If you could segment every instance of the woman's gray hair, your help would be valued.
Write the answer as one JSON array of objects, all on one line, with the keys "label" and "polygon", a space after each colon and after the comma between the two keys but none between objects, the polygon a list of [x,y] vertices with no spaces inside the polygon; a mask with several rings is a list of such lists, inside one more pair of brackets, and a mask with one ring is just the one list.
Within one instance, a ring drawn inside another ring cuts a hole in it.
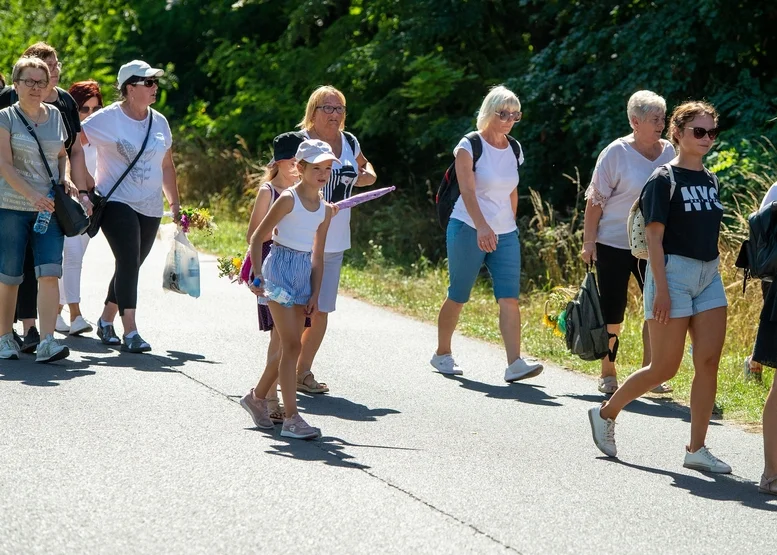
[{"label": "woman's gray hair", "polygon": [[517,111],[521,111],[521,105],[517,96],[511,91],[502,85],[498,85],[491,88],[489,92],[484,99],[477,115],[477,127],[478,131],[483,131],[487,126],[491,119],[495,116],[497,112],[504,110]]},{"label": "woman's gray hair", "polygon": [[12,80],[15,84],[21,77],[22,71],[28,68],[39,69],[45,71],[47,84],[50,80],[50,71],[46,63],[42,60],[40,58],[27,56],[29,57],[21,57],[14,65],[12,73]]},{"label": "woman's gray hair", "polygon": [[634,93],[630,98],[627,105],[627,115],[631,126],[632,119],[636,119],[641,122],[645,121],[648,115],[661,112],[666,113],[666,102],[664,98],[653,92],[648,90],[641,90]]}]

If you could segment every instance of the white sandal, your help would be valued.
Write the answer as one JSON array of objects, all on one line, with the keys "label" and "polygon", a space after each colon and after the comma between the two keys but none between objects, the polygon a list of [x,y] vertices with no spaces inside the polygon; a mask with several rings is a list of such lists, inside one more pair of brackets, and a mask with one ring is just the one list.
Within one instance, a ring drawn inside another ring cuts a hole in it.
[{"label": "white sandal", "polygon": [[606,395],[612,395],[619,387],[616,376],[606,376],[598,379],[598,391]]}]

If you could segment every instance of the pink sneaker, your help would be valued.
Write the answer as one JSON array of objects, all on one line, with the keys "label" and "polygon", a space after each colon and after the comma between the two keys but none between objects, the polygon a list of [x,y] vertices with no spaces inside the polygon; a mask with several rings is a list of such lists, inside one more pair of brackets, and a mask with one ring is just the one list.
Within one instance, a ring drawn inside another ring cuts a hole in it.
[{"label": "pink sneaker", "polygon": [[306,423],[299,414],[296,414],[291,417],[285,419],[282,427],[281,436],[297,439],[315,439],[321,435],[320,429],[313,427]]},{"label": "pink sneaker", "polygon": [[269,416],[268,404],[266,400],[262,399],[256,399],[253,394],[254,390],[253,387],[245,396],[240,399],[240,404],[251,416],[256,426],[261,429],[273,429],[274,425]]}]

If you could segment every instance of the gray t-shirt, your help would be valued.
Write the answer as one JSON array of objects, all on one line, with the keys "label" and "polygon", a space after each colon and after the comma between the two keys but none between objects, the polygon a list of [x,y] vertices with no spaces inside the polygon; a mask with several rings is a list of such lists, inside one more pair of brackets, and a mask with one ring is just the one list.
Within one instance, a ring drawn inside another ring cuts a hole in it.
[{"label": "gray t-shirt", "polygon": [[[30,134],[14,109],[18,103],[13,106],[0,110],[0,127],[9,131],[13,158],[13,164],[19,176],[42,195],[47,195],[51,187],[51,182],[43,162],[35,140]],[[47,119],[36,127],[29,117],[24,117],[32,126],[42,146],[55,180],[59,181],[58,156],[62,149],[67,135],[61,114],[55,107],[43,104],[49,111]],[[37,211],[30,202],[9,185],[4,178],[0,175],[0,208],[21,211]]]}]

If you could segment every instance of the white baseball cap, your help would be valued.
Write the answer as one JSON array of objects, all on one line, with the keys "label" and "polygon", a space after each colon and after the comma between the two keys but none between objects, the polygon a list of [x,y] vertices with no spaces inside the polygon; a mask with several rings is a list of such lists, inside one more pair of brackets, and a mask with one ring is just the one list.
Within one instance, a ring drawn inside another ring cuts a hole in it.
[{"label": "white baseball cap", "polygon": [[141,78],[158,77],[164,75],[164,70],[157,68],[153,68],[147,63],[141,60],[134,60],[126,64],[122,65],[118,73],[118,82],[120,87],[124,85],[126,81],[133,77],[143,77]]},{"label": "white baseball cap", "polygon": [[303,160],[309,163],[319,163],[328,160],[340,163],[338,159],[333,153],[330,146],[326,142],[319,140],[309,139],[302,142],[298,148],[295,156],[298,161]]}]

